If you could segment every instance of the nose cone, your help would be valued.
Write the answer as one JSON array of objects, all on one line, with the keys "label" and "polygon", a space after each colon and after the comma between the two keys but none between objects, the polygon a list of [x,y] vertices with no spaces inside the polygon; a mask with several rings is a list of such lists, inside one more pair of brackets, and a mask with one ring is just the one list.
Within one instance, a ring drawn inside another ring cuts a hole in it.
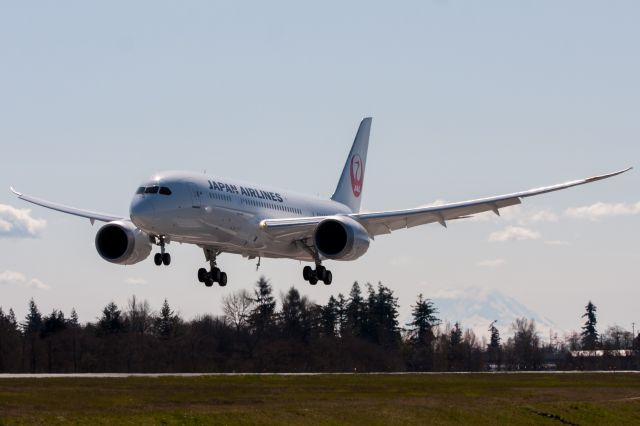
[{"label": "nose cone", "polygon": [[141,229],[149,229],[153,227],[153,223],[156,213],[152,197],[148,195],[135,195],[130,206],[130,217],[132,222]]}]

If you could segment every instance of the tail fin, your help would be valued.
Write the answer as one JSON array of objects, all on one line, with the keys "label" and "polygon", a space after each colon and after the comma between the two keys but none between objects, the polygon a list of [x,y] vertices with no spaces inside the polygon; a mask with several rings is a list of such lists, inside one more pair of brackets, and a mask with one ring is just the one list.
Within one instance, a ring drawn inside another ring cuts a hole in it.
[{"label": "tail fin", "polygon": [[331,199],[347,206],[354,212],[359,212],[363,187],[364,178],[370,131],[372,118],[368,117],[363,119],[360,125],[334,194]]}]

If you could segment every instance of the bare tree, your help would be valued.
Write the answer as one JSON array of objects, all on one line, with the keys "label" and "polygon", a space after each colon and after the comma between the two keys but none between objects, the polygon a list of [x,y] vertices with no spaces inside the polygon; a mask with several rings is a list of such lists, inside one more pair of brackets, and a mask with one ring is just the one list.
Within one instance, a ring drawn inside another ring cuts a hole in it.
[{"label": "bare tree", "polygon": [[223,297],[222,301],[223,305],[223,310],[225,318],[229,323],[234,325],[237,331],[239,331],[247,326],[249,316],[253,307],[254,300],[246,289],[242,289]]}]

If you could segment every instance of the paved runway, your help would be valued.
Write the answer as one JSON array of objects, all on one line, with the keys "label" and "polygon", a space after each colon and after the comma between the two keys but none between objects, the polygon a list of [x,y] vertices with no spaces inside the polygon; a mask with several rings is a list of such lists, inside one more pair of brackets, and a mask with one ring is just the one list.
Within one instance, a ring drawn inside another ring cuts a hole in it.
[{"label": "paved runway", "polygon": [[262,373],[81,373],[59,374],[0,374],[0,379],[25,378],[111,378],[144,377],[154,378],[163,377],[192,377],[215,376],[305,376],[328,375],[352,375],[356,374],[369,375],[470,375],[523,374],[610,374],[627,373],[640,374],[639,370],[621,370],[617,371],[512,371],[490,372],[371,372],[359,373],[355,372],[344,373]]}]

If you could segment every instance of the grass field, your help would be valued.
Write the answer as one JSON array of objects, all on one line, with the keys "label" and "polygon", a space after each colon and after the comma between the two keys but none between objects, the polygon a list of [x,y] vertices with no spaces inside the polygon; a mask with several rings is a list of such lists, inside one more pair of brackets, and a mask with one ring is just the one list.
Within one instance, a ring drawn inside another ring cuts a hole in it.
[{"label": "grass field", "polygon": [[406,425],[415,424],[640,424],[640,374],[624,373],[600,374],[540,374],[346,375],[279,376],[273,375],[173,377],[81,378],[0,378],[0,424],[328,424]]}]

